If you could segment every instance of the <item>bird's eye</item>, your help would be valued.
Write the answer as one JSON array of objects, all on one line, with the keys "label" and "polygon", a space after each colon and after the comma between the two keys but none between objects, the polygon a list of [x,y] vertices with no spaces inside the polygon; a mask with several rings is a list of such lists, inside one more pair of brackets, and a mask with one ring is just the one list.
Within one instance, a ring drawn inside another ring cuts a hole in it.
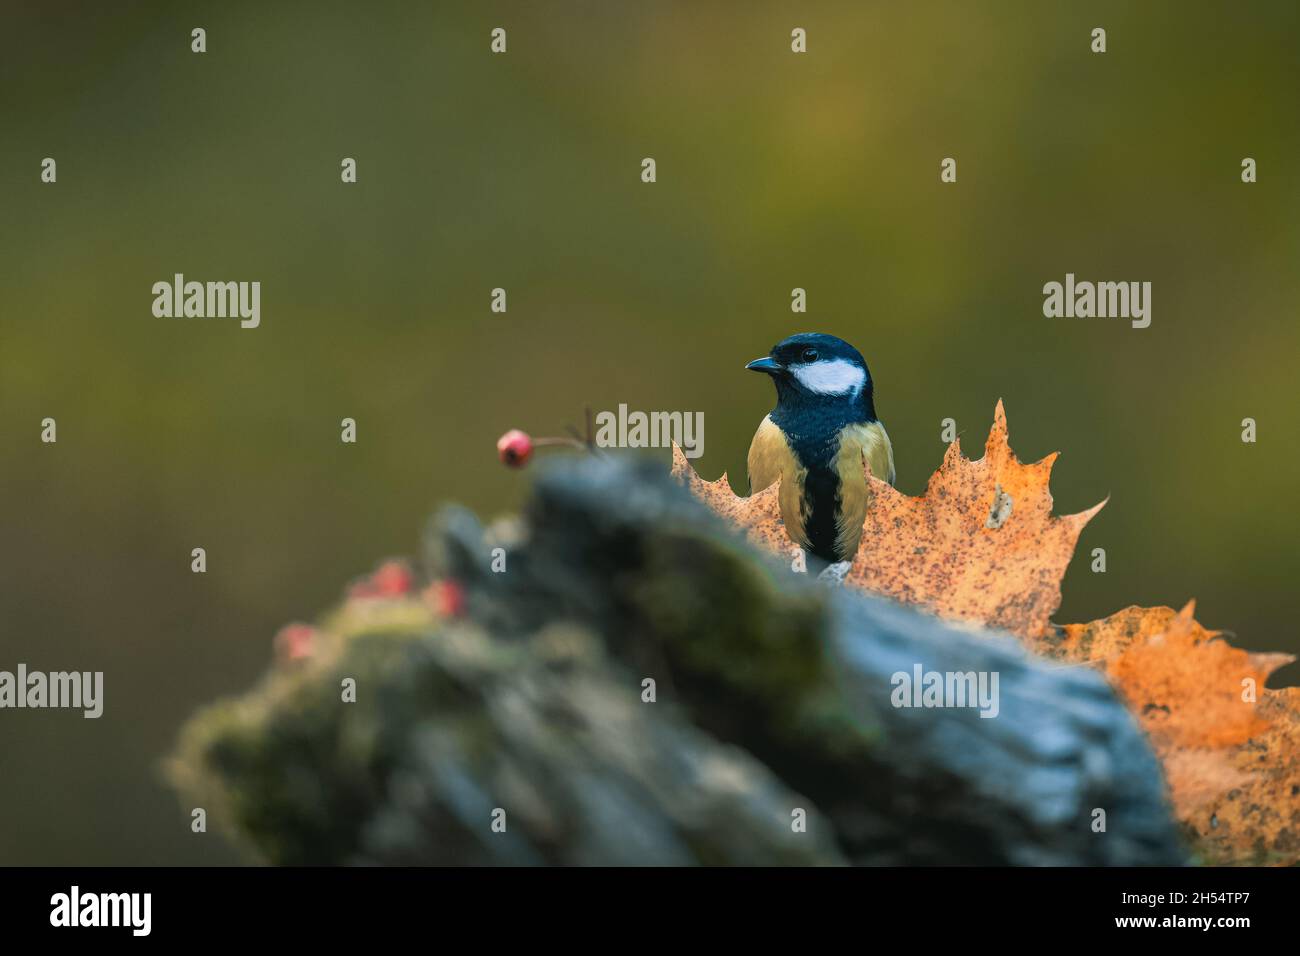
[{"label": "bird's eye", "polygon": [[803,361],[809,363],[817,361],[818,357],[818,353],[816,349],[812,348],[804,349],[802,356]]}]

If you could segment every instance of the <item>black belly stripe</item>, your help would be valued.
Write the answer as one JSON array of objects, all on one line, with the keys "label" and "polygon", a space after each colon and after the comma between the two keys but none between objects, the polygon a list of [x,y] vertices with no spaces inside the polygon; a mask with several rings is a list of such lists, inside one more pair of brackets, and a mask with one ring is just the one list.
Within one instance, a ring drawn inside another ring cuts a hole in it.
[{"label": "black belly stripe", "polygon": [[805,501],[810,508],[805,524],[805,531],[812,553],[826,561],[833,562],[840,560],[835,548],[839,513],[839,476],[834,470],[821,466],[808,469],[804,484]]}]

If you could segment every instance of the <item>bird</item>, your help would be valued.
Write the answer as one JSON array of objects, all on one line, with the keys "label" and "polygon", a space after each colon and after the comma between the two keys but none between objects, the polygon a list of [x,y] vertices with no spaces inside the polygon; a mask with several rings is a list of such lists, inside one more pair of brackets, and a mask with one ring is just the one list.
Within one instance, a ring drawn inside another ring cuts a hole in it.
[{"label": "bird", "polygon": [[864,458],[874,476],[894,484],[896,476],[891,442],[883,424],[875,416],[873,379],[859,350],[840,338],[822,333],[802,333],[789,336],[774,346],[768,355],[748,363],[744,368],[770,376],[776,388],[776,405],[759,425],[752,440],[747,459],[751,496],[781,480],[777,501],[788,535],[808,554],[815,556],[842,578],[856,554],[863,531],[869,494],[863,467]]}]

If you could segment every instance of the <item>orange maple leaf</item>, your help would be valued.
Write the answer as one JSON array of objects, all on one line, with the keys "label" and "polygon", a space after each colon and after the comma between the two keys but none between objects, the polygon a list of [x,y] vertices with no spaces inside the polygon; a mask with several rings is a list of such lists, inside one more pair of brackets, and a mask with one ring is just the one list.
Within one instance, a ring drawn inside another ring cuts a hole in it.
[{"label": "orange maple leaf", "polygon": [[909,497],[867,472],[873,499],[868,509],[861,545],[845,582],[910,603],[921,605],[946,618],[976,622],[1029,638],[1044,633],[1061,599],[1060,584],[1084,525],[1105,505],[1104,501],[1082,513],[1053,517],[1049,480],[1056,452],[1033,464],[1022,464],[1010,449],[1004,407],[999,400],[983,458],[974,461],[962,455],[958,440],[951,443],[921,497]]},{"label": "orange maple leaf", "polygon": [[1270,690],[1263,685],[1272,672],[1295,659],[1291,655],[1251,653],[1234,647],[1195,621],[1191,602],[1180,613],[1166,607],[1130,607],[1098,621],[1064,626],[1029,646],[1058,660],[1099,665],[1142,725],[1164,767],[1174,811],[1206,862],[1220,864],[1295,863],[1300,857],[1300,688]]},{"label": "orange maple leaf", "polygon": [[769,551],[792,554],[801,550],[788,536],[779,510],[778,497],[780,482],[775,483],[757,494],[746,497],[737,496],[731,488],[726,471],[718,480],[710,482],[699,477],[678,445],[674,441],[672,472],[694,495],[716,513],[743,531],[752,542]]}]

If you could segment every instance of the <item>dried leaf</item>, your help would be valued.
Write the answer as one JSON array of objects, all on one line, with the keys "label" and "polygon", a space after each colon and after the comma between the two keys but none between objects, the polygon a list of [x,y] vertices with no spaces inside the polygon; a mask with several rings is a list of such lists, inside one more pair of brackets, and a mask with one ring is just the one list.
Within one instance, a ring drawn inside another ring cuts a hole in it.
[{"label": "dried leaf", "polygon": [[1220,864],[1296,863],[1300,858],[1300,688],[1269,690],[1264,685],[1271,672],[1295,659],[1286,654],[1254,654],[1235,648],[1195,621],[1191,602],[1180,613],[1168,608],[1128,608],[1099,621],[1066,626],[1031,646],[1063,661],[1091,663],[1101,667],[1146,731],[1165,769],[1173,806],[1206,862]]},{"label": "dried leaf", "polygon": [[1029,637],[1044,633],[1061,599],[1060,583],[1073,554],[1081,530],[1106,502],[1078,514],[1054,517],[1048,484],[1056,453],[1028,466],[1019,462],[1009,447],[1004,406],[999,402],[982,459],[967,459],[954,440],[920,498],[907,497],[883,481],[869,475],[873,500],[867,512],[862,544],[845,582],[927,608],[943,617],[974,622]]},{"label": "dried leaf", "polygon": [[679,446],[674,442],[672,474],[684,483],[691,492],[711,509],[743,531],[752,542],[761,547],[777,553],[789,554],[799,550],[787,534],[780,514],[778,502],[779,481],[755,495],[744,497],[737,496],[732,489],[726,473],[711,483],[700,478],[688,461]]}]

